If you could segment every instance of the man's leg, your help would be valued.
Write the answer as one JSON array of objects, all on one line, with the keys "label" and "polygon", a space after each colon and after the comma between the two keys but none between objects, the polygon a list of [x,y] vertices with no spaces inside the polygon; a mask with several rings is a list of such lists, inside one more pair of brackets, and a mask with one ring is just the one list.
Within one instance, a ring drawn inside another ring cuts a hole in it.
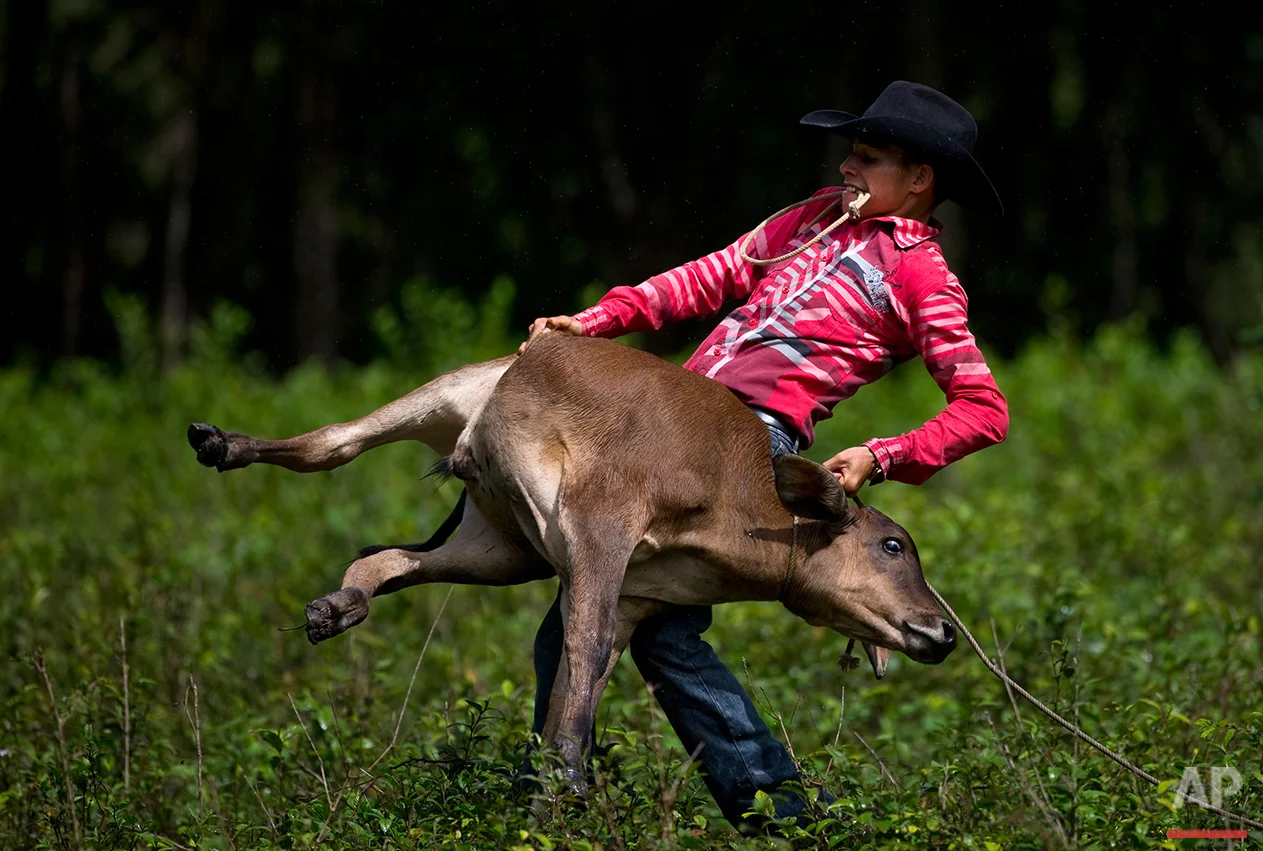
[{"label": "man's leg", "polygon": [[[546,721],[551,695],[564,649],[564,628],[560,608],[560,588],[559,593],[538,629],[534,644],[534,667],[537,683],[531,730],[535,735],[542,735]],[[528,744],[520,767],[516,785],[519,791],[528,792],[534,788],[538,767],[532,762],[533,746]]]},{"label": "man's leg", "polygon": [[534,664],[536,679],[536,687],[532,732],[542,734],[546,720],[551,694],[564,649],[564,626],[561,614],[559,589],[558,595],[540,626],[535,639],[534,648]]},{"label": "man's leg", "polygon": [[707,786],[725,817],[736,826],[744,822],[743,815],[752,809],[755,792],[761,790],[775,796],[777,817],[800,816],[806,804],[797,796],[775,794],[784,783],[801,781],[796,766],[783,746],[773,736],[740,683],[701,635],[712,623],[710,606],[675,607],[640,623],[630,642],[631,655],[646,682],[653,686],[655,696],[689,754],[702,746],[698,756]]}]

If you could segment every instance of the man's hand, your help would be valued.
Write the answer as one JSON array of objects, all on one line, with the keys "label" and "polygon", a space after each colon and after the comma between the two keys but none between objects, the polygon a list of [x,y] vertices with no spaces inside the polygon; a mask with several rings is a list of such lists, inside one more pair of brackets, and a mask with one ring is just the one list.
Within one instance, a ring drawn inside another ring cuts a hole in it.
[{"label": "man's hand", "polygon": [[528,340],[522,343],[518,350],[520,355],[531,342],[549,332],[555,331],[575,336],[582,336],[582,324],[571,316],[539,317],[530,325]]},{"label": "man's hand", "polygon": [[869,479],[876,467],[876,460],[873,454],[867,447],[860,446],[846,449],[824,462],[823,466],[836,477],[848,496],[854,496]]}]

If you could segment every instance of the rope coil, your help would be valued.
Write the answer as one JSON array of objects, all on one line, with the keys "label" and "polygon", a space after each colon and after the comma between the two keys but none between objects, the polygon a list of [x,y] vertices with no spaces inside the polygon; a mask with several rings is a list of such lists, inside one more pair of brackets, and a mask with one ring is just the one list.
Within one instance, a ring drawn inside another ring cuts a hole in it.
[{"label": "rope coil", "polygon": [[738,250],[741,259],[753,265],[774,265],[797,256],[820,241],[823,237],[848,220],[858,221],[861,216],[860,208],[872,197],[869,193],[863,192],[849,205],[843,215],[802,246],[778,257],[767,259],[758,259],[748,253],[751,243],[766,227],[770,222],[795,209],[824,200],[834,201],[827,206],[807,225],[810,227],[832,208],[847,191],[843,189],[814,196],[787,206],[768,217],[751,231],[742,242]]}]

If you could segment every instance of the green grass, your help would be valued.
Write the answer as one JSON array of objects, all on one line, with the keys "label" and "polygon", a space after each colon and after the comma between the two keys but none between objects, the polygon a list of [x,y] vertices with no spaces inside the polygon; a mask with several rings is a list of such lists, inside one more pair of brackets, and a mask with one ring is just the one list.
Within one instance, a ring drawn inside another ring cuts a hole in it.
[{"label": "green grass", "polygon": [[[459,491],[420,476],[434,459],[414,444],[385,447],[336,472],[303,476],[263,467],[220,475],[197,466],[182,434],[193,419],[274,438],[360,415],[453,365],[506,351],[512,343],[484,317],[460,317],[442,357],[414,349],[396,321],[393,366],[298,369],[275,381],[229,354],[243,318],[227,309],[198,334],[195,358],[160,378],[135,314],[118,308],[129,357],[121,374],[81,361],[39,377],[18,367],[0,373],[0,618],[5,665],[0,677],[0,846],[7,848],[307,848],[431,848],[766,848],[786,840],[738,836],[720,817],[628,660],[619,666],[598,717],[613,758],[586,811],[520,802],[511,789],[530,721],[533,632],[555,593],[555,582],[503,589],[420,587],[375,602],[370,619],[339,639],[311,648],[296,626],[306,602],[333,589],[358,546],[424,538],[453,505]],[[993,368],[1013,410],[1012,438],[918,487],[885,484],[866,495],[917,539],[926,574],[990,650],[993,619],[1011,674],[1042,698],[1160,778],[1175,782],[1186,766],[1235,766],[1245,788],[1224,805],[1258,818],[1263,812],[1259,554],[1263,540],[1263,357],[1250,357],[1221,372],[1191,337],[1159,354],[1134,329],[1115,327],[1084,346],[1052,338]],[[1017,719],[1002,688],[964,646],[937,668],[895,657],[885,680],[837,670],[842,638],[807,626],[774,603],[721,606],[708,637],[749,684],[774,730],[786,729],[806,776],[840,796],[818,825],[787,840],[798,847],[899,848],[1181,847],[1164,838],[1167,827],[1223,827],[1216,817],[1173,807],[1173,789],[1147,787],[1023,707]],[[941,408],[941,393],[914,364],[849,400],[820,431],[816,457],[867,438],[907,431]],[[423,642],[434,624],[393,749],[386,754]]]}]

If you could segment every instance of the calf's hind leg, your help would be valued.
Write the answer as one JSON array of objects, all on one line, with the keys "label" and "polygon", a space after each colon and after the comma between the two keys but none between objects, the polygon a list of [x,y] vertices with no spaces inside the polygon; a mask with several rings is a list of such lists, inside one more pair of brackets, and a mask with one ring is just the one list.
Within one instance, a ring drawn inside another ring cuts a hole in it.
[{"label": "calf's hind leg", "polygon": [[517,357],[509,357],[467,366],[442,375],[410,393],[353,422],[328,425],[306,434],[284,440],[266,440],[224,431],[212,425],[197,422],[188,427],[187,438],[202,465],[222,471],[245,467],[252,463],[274,464],[297,472],[310,472],[330,470],[348,463],[367,450],[389,443],[411,439],[427,444],[441,455],[450,454],[462,430],[482,409],[499,379]]},{"label": "calf's hind leg", "polygon": [[370,599],[418,584],[440,582],[494,586],[521,584],[553,575],[552,567],[522,542],[509,538],[490,525],[471,502],[467,500],[460,526],[452,540],[432,551],[422,552],[403,549],[386,549],[358,559],[346,570],[340,590],[309,603],[306,608],[306,632],[310,643],[315,644],[342,633],[367,618]]}]

